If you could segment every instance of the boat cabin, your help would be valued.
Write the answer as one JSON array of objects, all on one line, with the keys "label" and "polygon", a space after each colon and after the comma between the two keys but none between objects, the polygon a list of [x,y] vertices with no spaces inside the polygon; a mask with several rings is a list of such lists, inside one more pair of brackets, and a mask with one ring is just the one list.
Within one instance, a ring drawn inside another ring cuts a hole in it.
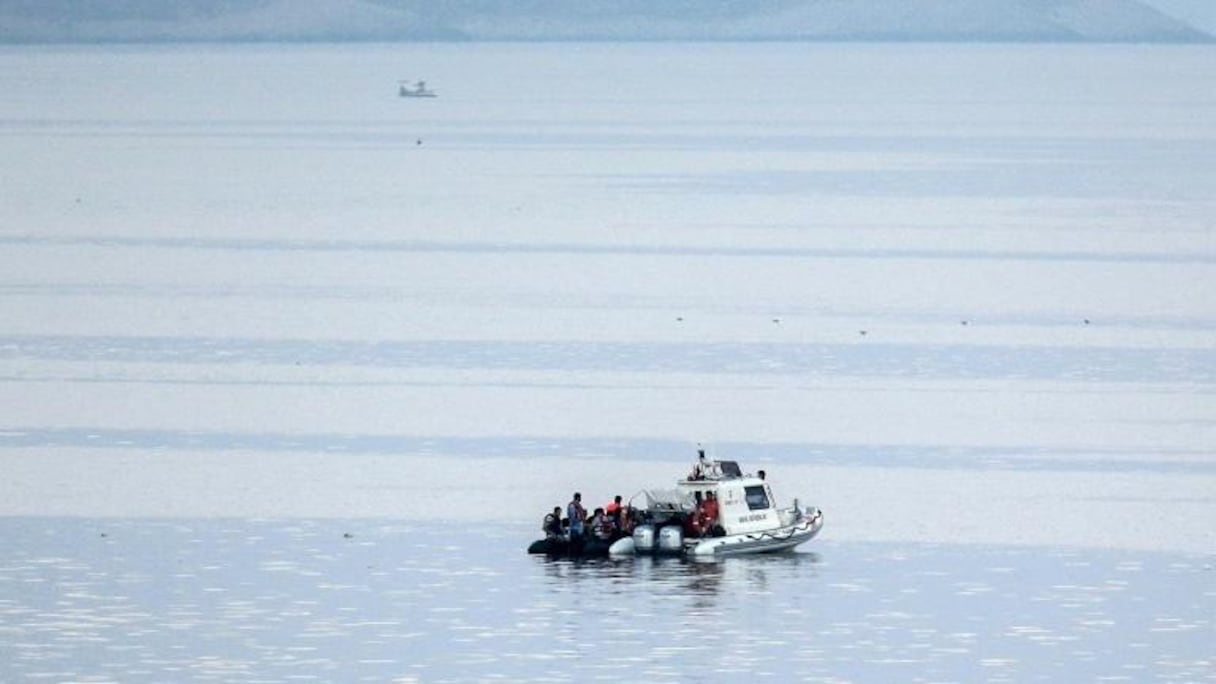
[{"label": "boat cabin", "polygon": [[768,530],[781,525],[774,497],[768,483],[760,477],[743,473],[735,461],[706,460],[703,456],[688,478],[677,483],[678,490],[689,500],[706,500],[711,493],[718,503],[718,523],[727,534],[743,534]]}]

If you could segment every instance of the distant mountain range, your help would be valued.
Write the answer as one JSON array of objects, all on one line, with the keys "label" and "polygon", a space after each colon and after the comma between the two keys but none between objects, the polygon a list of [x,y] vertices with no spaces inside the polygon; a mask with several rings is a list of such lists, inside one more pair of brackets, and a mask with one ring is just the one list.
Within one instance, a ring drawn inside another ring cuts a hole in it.
[{"label": "distant mountain range", "polygon": [[666,40],[755,41],[1181,42],[1213,42],[1213,35],[1137,0],[0,0],[0,42],[325,41],[661,41]]}]

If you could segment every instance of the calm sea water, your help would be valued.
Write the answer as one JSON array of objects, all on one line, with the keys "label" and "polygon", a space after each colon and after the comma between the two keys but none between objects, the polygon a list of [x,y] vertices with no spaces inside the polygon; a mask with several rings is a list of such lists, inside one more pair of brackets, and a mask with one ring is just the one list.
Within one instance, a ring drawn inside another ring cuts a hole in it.
[{"label": "calm sea water", "polygon": [[1212,615],[1216,605],[1213,559],[1189,555],[974,546],[814,542],[798,553],[707,562],[653,559],[575,562],[526,556],[522,551],[531,529],[491,524],[451,527],[372,520],[86,520],[9,518],[0,521],[7,549],[0,567],[0,617],[4,623],[0,670],[6,681],[570,681],[667,681],[759,679],[769,681],[1212,681]]},{"label": "calm sea water", "polygon": [[[1210,46],[433,44],[0,47],[0,681],[858,681],[1216,681],[1216,298],[1216,52]],[[825,508],[828,527],[797,554],[705,564],[656,560],[574,563],[525,556],[542,513],[580,487],[591,501],[671,483],[697,443],[772,474],[779,495]],[[399,99],[396,81],[423,78],[440,93],[433,101]]]}]

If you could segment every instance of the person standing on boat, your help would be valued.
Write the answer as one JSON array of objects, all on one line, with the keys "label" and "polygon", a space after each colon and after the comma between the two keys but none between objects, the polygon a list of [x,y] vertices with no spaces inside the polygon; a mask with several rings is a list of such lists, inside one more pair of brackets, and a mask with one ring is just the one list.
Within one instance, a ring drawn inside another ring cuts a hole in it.
[{"label": "person standing on boat", "polygon": [[687,515],[684,526],[685,535],[691,538],[701,537],[704,531],[703,524],[703,496],[701,490],[694,492],[694,500],[692,509]]},{"label": "person standing on boat", "polygon": [[702,528],[704,532],[712,534],[715,528],[718,524],[719,512],[719,507],[715,492],[707,492],[702,507]]},{"label": "person standing on boat", "polygon": [[585,526],[586,515],[586,511],[581,503],[581,493],[575,492],[571,501],[567,507],[567,516],[569,520],[570,543],[573,550],[581,550]]},{"label": "person standing on boat", "polygon": [[621,522],[621,517],[623,509],[622,502],[623,497],[620,495],[616,495],[613,501],[606,505],[605,510],[606,514],[611,517],[615,525],[619,529],[622,527]]}]

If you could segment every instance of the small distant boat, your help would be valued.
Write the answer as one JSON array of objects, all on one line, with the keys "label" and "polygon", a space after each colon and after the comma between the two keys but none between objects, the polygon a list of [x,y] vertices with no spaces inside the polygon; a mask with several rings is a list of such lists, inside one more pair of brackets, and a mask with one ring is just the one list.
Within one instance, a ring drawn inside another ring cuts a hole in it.
[{"label": "small distant boat", "polygon": [[[796,499],[791,507],[779,508],[762,471],[756,475],[742,473],[735,461],[707,459],[702,450],[691,474],[676,483],[676,489],[664,491],[648,490],[639,493],[626,507],[629,527],[604,536],[591,535],[575,548],[567,534],[549,536],[533,543],[528,550],[532,554],[579,556],[620,556],[650,554],[708,557],[788,551],[816,536],[824,524],[824,513],[816,507],[801,507]],[[713,513],[707,516],[707,502],[713,502]]]},{"label": "small distant boat", "polygon": [[427,88],[425,81],[419,80],[411,87],[407,81],[401,81],[399,84],[399,97],[422,98],[433,98],[437,97],[437,93]]}]

